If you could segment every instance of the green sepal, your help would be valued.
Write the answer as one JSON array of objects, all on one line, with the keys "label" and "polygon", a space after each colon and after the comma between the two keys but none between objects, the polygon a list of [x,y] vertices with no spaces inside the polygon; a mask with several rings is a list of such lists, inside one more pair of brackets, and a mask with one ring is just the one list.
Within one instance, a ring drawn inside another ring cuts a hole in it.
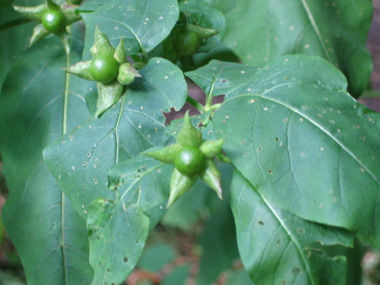
[{"label": "green sepal", "polygon": [[32,46],[38,42],[43,39],[51,33],[45,29],[42,24],[39,24],[34,28],[32,36],[29,42],[29,46],[31,47]]},{"label": "green sepal", "polygon": [[63,45],[67,55],[68,54],[69,54],[71,46],[70,48],[70,45],[71,37],[66,31],[62,31],[56,34],[60,39]]},{"label": "green sepal", "polygon": [[142,153],[144,155],[152,158],[162,162],[170,164],[174,164],[175,158],[177,153],[182,147],[178,144],[173,144],[166,147],[158,149],[148,150]]},{"label": "green sepal", "polygon": [[89,61],[82,62],[84,61],[82,61],[68,67],[62,69],[66,72],[77,76],[84,79],[92,81],[95,81],[92,76],[90,72],[91,60]]},{"label": "green sepal", "polygon": [[121,38],[120,42],[116,49],[114,54],[114,58],[118,61],[119,64],[122,64],[127,62],[127,55],[124,48],[124,38]]},{"label": "green sepal", "polygon": [[218,34],[219,32],[219,31],[212,29],[205,28],[198,26],[190,24],[188,24],[187,27],[188,30],[193,32],[197,34],[199,38],[200,39],[204,39],[209,38]]},{"label": "green sepal", "polygon": [[222,150],[222,148],[224,141],[224,137],[223,139],[217,140],[204,140],[200,146],[199,147],[199,148],[204,154],[207,158],[211,158],[220,154]]},{"label": "green sepal", "polygon": [[135,69],[130,65],[131,64],[127,62],[122,64],[121,64],[119,68],[117,79],[118,82],[123,85],[127,85],[132,83],[136,77],[141,77],[141,76],[136,69]]},{"label": "green sepal", "polygon": [[189,177],[182,174],[174,167],[171,178],[170,191],[169,199],[166,208],[168,208],[179,198],[188,191],[190,190],[190,189],[194,184],[197,180],[198,176]]},{"label": "green sepal", "polygon": [[52,1],[50,0],[46,0],[46,4],[48,9],[51,10],[61,11],[61,7]]},{"label": "green sepal", "polygon": [[91,52],[94,57],[98,54],[105,56],[108,56],[113,57],[115,52],[115,48],[113,48],[108,39],[106,35],[100,31],[99,26],[97,26],[95,32],[95,43],[93,47],[91,48]]},{"label": "green sepal", "polygon": [[223,200],[222,194],[221,177],[220,171],[219,171],[213,158],[208,158],[210,159],[206,159],[206,167],[204,171],[200,176],[203,181],[211,188],[215,191],[220,199]]},{"label": "green sepal", "polygon": [[43,15],[47,10],[48,12],[48,8],[46,4],[42,4],[34,7],[27,7],[17,6],[13,6],[14,10],[20,13],[27,18],[34,21],[41,22],[41,19]]},{"label": "green sepal", "polygon": [[189,114],[189,110],[185,113],[184,120],[184,125],[177,138],[177,142],[182,146],[190,146],[199,147],[202,142],[202,135],[201,131],[197,129],[192,125]]},{"label": "green sepal", "polygon": [[101,115],[113,105],[117,102],[117,101],[122,95],[124,90],[124,86],[123,86],[116,81],[114,81],[114,82],[106,84],[101,83],[97,82],[98,95],[97,106],[97,110],[95,114],[96,117],[99,117]]},{"label": "green sepal", "polygon": [[69,25],[81,19],[81,16],[76,13],[76,9],[77,10],[79,6],[75,5],[66,5],[62,7],[62,11],[65,17],[65,26]]}]

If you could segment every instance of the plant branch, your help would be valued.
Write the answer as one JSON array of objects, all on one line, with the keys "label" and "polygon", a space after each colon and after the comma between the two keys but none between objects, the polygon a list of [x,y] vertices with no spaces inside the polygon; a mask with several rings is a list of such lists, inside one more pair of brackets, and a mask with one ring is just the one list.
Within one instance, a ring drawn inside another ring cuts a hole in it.
[{"label": "plant branch", "polygon": [[2,31],[13,28],[14,27],[27,23],[31,22],[32,21],[26,18],[20,18],[15,20],[14,20],[0,25],[0,31]]},{"label": "plant branch", "polygon": [[206,110],[204,106],[200,103],[194,99],[192,97],[188,96],[186,101],[194,107],[201,113],[204,113]]}]

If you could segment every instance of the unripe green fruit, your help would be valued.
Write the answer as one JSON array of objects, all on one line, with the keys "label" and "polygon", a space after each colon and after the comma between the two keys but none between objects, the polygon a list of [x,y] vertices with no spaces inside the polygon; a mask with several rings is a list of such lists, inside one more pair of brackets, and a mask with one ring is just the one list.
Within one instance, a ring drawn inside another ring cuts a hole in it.
[{"label": "unripe green fruit", "polygon": [[175,39],[174,46],[179,55],[184,56],[189,56],[195,54],[195,53],[198,48],[200,44],[200,40],[198,36],[195,32],[189,31],[182,31],[177,34]]},{"label": "unripe green fruit", "polygon": [[179,150],[176,156],[175,161],[175,166],[178,171],[184,175],[191,177],[202,172],[205,166],[205,156],[197,147],[187,146]]},{"label": "unripe green fruit", "polygon": [[104,56],[98,55],[92,60],[90,68],[90,72],[95,81],[106,84],[111,82],[114,81],[117,76],[119,67],[119,63],[113,57],[109,56]]},{"label": "unripe green fruit", "polygon": [[63,29],[65,25],[65,18],[64,14],[60,11],[54,10],[49,10],[43,14],[41,21],[44,28],[50,32],[55,33],[59,32],[59,31],[63,30]]}]

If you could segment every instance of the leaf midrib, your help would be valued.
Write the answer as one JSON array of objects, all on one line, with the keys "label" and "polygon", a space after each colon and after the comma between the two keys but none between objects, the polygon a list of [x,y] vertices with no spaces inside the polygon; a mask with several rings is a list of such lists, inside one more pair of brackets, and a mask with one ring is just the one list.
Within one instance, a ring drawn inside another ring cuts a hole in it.
[{"label": "leaf midrib", "polygon": [[[234,99],[246,97],[256,97],[267,100],[282,106],[299,115],[303,118],[307,120],[313,125],[317,127],[324,133],[334,141],[350,156],[364,169],[365,169],[374,181],[380,186],[380,182],[376,177],[367,167],[364,163],[355,156],[355,154],[350,151],[341,141],[336,138],[327,130],[322,126],[317,123],[316,121],[309,117],[305,114],[302,113],[298,110],[294,108],[290,105],[280,101],[258,94],[243,94],[236,96],[224,102],[224,104],[229,101],[231,101]],[[270,91],[277,88],[281,87],[285,85],[293,84],[295,83],[286,83],[288,84],[283,84],[275,87],[270,90]]]},{"label": "leaf midrib", "polygon": [[316,35],[317,35],[319,41],[322,47],[326,57],[330,63],[332,60],[325,45],[324,41],[323,41],[321,33],[318,27],[310,9],[310,8],[307,3],[306,0],[302,0],[302,5],[306,12],[312,26]]},{"label": "leaf midrib", "polygon": [[278,215],[276,211],[272,208],[270,204],[264,196],[258,191],[256,189],[250,182],[246,180],[244,175],[239,171],[237,170],[240,175],[249,185],[252,190],[253,191],[258,195],[259,195],[262,200],[269,209],[270,211],[281,226],[285,231],[295,245],[301,257],[303,263],[304,263],[306,270],[309,279],[313,285],[316,284],[312,278],[311,276],[311,272],[312,272],[307,261],[307,259],[301,246],[298,241],[288,228],[286,224],[283,221]]},{"label": "leaf midrib", "polygon": [[[62,238],[61,243],[62,256],[63,268],[63,278],[64,284],[67,284],[67,268],[66,261],[65,246],[64,235],[65,227],[64,225],[65,221],[64,216],[65,218],[65,196],[62,190],[61,193],[61,234]],[[68,102],[69,91],[70,81],[70,74],[66,72],[65,79],[64,104],[63,109],[63,118],[62,135],[65,135],[67,131],[67,124]],[[66,66],[70,65],[71,54],[69,50],[67,53],[66,51]]]}]

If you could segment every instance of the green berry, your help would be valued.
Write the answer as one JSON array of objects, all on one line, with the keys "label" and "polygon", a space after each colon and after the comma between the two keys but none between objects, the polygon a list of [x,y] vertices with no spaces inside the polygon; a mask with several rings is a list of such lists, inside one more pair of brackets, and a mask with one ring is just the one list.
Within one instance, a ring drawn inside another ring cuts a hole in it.
[{"label": "green berry", "polygon": [[113,57],[109,56],[104,56],[98,55],[93,59],[91,63],[90,72],[95,81],[106,84],[111,82],[114,81],[117,76],[119,67],[119,63]]},{"label": "green berry", "polygon": [[176,35],[174,46],[179,55],[184,56],[189,56],[195,54],[195,53],[198,48],[200,44],[200,40],[198,36],[195,32],[185,30],[180,32]]},{"label": "green berry", "polygon": [[46,12],[43,15],[41,20],[42,24],[47,31],[54,33],[56,33],[64,29],[65,23],[65,18],[64,14],[60,11],[54,10],[50,10]]},{"label": "green berry", "polygon": [[198,149],[200,148],[190,146],[186,146],[179,150],[176,156],[175,161],[175,166],[178,171],[184,175],[191,177],[197,174],[199,174],[203,171],[205,164],[205,157],[203,153]]}]

